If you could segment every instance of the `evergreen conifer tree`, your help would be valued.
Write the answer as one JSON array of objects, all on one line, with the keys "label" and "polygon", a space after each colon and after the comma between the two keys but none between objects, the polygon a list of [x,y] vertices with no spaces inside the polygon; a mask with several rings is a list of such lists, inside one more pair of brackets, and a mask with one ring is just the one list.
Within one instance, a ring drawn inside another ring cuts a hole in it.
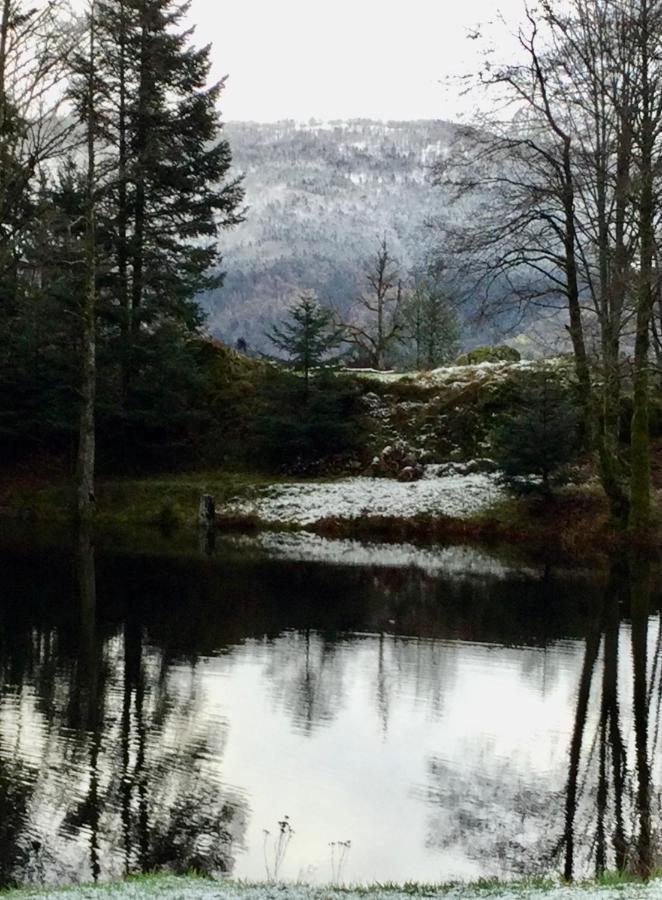
[{"label": "evergreen conifer tree", "polygon": [[100,0],[98,17],[103,49],[99,62],[106,88],[104,136],[115,173],[106,193],[106,227],[113,263],[108,283],[121,316],[122,332],[130,347],[148,338],[139,326],[147,322],[150,332],[163,323],[178,324],[185,331],[193,331],[201,324],[202,314],[196,295],[221,283],[218,239],[220,230],[240,223],[243,192],[239,178],[229,177],[231,154],[228,142],[222,138],[218,102],[224,81],[209,86],[210,46],[198,48],[191,43],[191,31],[183,25],[191,3],[174,0]]},{"label": "evergreen conifer tree", "polygon": [[525,383],[521,385],[511,410],[503,416],[493,431],[491,439],[493,456],[502,471],[505,482],[515,489],[529,489],[536,484],[526,480],[526,475],[539,477],[539,488],[544,493],[549,493],[552,478],[575,457],[579,449],[579,414],[570,392],[551,373],[543,371],[538,373],[530,373]]},{"label": "evergreen conifer tree", "polygon": [[431,369],[449,362],[458,353],[459,339],[459,327],[457,319],[446,292],[438,281],[430,277],[417,278],[412,295],[404,305],[402,317],[403,323],[401,341],[404,346],[406,361],[415,365],[416,369]]},{"label": "evergreen conifer tree", "polygon": [[304,294],[289,309],[289,319],[280,327],[274,327],[268,335],[273,344],[287,355],[295,370],[303,373],[307,396],[311,369],[327,367],[338,362],[341,355],[335,353],[345,338],[345,329],[337,324],[331,311],[320,306],[313,294]]}]

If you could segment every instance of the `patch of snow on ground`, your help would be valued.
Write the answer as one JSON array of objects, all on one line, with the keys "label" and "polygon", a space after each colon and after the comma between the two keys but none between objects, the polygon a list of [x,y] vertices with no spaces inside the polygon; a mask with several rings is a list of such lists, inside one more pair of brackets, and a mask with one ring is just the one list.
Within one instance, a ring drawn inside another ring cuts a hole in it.
[{"label": "patch of snow on ground", "polygon": [[10,900],[49,900],[59,896],[68,900],[94,900],[99,897],[108,900],[146,900],[153,897],[162,900],[367,900],[411,900],[411,896],[438,897],[447,900],[482,900],[487,897],[496,900],[659,900],[662,896],[662,885],[658,880],[644,884],[625,884],[609,887],[587,886],[558,886],[549,888],[521,885],[482,886],[478,888],[458,886],[439,890],[430,889],[417,891],[389,888],[358,889],[327,887],[312,887],[301,883],[293,884],[251,885],[232,882],[212,882],[203,879],[175,877],[133,881],[122,884],[93,887],[76,887],[53,892],[45,888],[36,888],[9,894]]},{"label": "patch of snow on ground", "polygon": [[455,518],[466,518],[492,505],[505,496],[494,475],[477,473],[468,475],[453,475],[425,478],[417,482],[403,483],[391,479],[356,477],[327,482],[272,485],[262,489],[250,500],[229,501],[224,511],[236,514],[256,514],[263,522],[308,525],[326,518],[341,518],[346,519],[369,516],[378,516],[407,518],[428,514],[443,515]]},{"label": "patch of snow on ground", "polygon": [[511,578],[516,575],[535,576],[535,571],[530,568],[506,565],[483,550],[462,545],[428,548],[406,543],[383,543],[363,542],[347,539],[330,539],[307,532],[264,532],[253,537],[241,536],[233,538],[234,543],[258,548],[272,558],[291,561],[301,561],[356,566],[371,566],[383,568],[415,568],[429,575],[451,575],[462,578]]}]

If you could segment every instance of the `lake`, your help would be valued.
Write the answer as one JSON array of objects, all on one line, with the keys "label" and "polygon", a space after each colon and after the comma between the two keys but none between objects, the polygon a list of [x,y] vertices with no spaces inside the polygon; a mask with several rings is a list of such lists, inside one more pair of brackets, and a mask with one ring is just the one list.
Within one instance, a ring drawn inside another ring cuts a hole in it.
[{"label": "lake", "polygon": [[148,549],[117,538],[64,544],[8,532],[0,542],[2,585],[0,653],[0,885],[104,880],[131,872],[192,870],[253,880],[273,878],[329,882],[442,881],[564,872],[578,877],[615,867],[644,870],[658,857],[660,810],[660,710],[662,698],[662,641],[657,584],[645,562],[596,571],[502,559],[488,550],[367,545],[295,535],[219,538],[213,548],[166,538]]}]

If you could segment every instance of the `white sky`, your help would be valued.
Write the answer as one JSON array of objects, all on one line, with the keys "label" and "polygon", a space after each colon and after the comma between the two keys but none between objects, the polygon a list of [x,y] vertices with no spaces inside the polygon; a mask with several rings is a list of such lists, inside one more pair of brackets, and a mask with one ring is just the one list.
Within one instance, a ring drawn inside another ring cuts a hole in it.
[{"label": "white sky", "polygon": [[213,42],[214,76],[230,75],[222,104],[223,119],[269,121],[290,117],[299,120],[361,117],[405,119],[424,118],[454,119],[467,108],[467,101],[458,97],[458,90],[439,83],[450,77],[476,68],[480,41],[466,37],[478,24],[493,21],[498,7],[509,20],[519,20],[524,0],[413,0],[192,0],[191,20],[197,25],[195,40],[198,44]]}]

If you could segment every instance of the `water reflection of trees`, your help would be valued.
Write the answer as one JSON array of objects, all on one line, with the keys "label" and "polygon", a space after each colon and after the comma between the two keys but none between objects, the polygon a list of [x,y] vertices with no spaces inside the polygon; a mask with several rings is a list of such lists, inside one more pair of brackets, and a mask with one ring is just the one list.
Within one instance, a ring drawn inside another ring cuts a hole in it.
[{"label": "water reflection of trees", "polygon": [[307,629],[302,633],[290,633],[273,642],[264,673],[271,690],[275,703],[283,705],[291,712],[295,726],[306,734],[311,734],[316,727],[332,721],[343,704],[345,691],[344,685],[345,667],[342,657],[342,645]]},{"label": "water reflection of trees", "polygon": [[303,633],[288,633],[272,641],[266,654],[263,675],[274,704],[287,710],[296,729],[309,737],[319,728],[331,724],[341,712],[348,696],[365,672],[372,672],[372,689],[365,715],[376,714],[382,732],[387,735],[389,728],[391,697],[406,691],[411,692],[416,702],[436,717],[441,714],[446,696],[451,692],[456,675],[460,646],[444,646],[427,639],[404,638],[383,632],[376,635],[338,637],[333,640],[322,634],[308,630]]},{"label": "water reflection of trees", "polygon": [[[317,627],[292,630],[272,637],[264,673],[275,703],[289,710],[295,727],[307,734],[334,721],[342,709],[353,680],[346,675],[358,653],[376,653],[374,701],[384,733],[388,731],[390,696],[401,688],[405,679],[419,703],[426,705],[434,715],[440,715],[455,678],[457,654],[439,644],[438,639],[540,646],[559,636],[581,636],[601,587],[593,584],[578,593],[576,578],[553,576],[543,568],[540,577],[471,577],[432,575],[410,568],[323,567],[324,583],[320,582],[320,566],[300,564],[286,596],[281,598],[278,577],[273,581],[272,594],[284,603],[294,603],[297,616],[305,605],[309,618]],[[539,673],[542,662],[536,653],[519,657],[525,678]],[[348,653],[344,630],[364,631],[378,640],[376,647],[369,638],[351,637],[352,653]],[[545,677],[553,682],[559,661],[552,657],[544,659]]]},{"label": "water reflection of trees", "polygon": [[518,766],[509,761],[478,763],[474,772],[458,771],[441,759],[431,760],[428,797],[439,809],[431,825],[429,842],[440,849],[460,845],[476,860],[484,856],[500,863],[501,871],[512,873],[560,868],[567,879],[613,869],[648,876],[659,863],[662,850],[660,821],[659,775],[660,714],[662,703],[662,619],[652,612],[650,565],[645,561],[633,558],[628,566],[615,567],[604,589],[593,593],[587,618],[572,714],[565,783],[556,785],[547,777],[522,783]]},{"label": "water reflection of trees", "polygon": [[[562,803],[561,791],[555,791],[544,776],[522,778],[517,764],[510,761],[489,759],[489,749],[485,747],[479,767],[468,773],[438,757],[430,761],[426,797],[433,808],[426,845],[451,857],[455,850],[460,857],[466,856],[481,863],[484,873],[489,875],[528,876],[541,873],[545,868],[543,858],[544,850],[554,831],[549,812]],[[553,822],[559,817],[552,815]]]},{"label": "water reflection of trees", "polygon": [[[653,790],[653,776],[660,776],[657,764],[662,690],[662,671],[660,655],[662,644],[662,617],[652,618],[650,563],[633,555],[627,567],[615,566],[602,604],[585,639],[583,664],[578,689],[565,795],[565,825],[559,847],[563,854],[565,877],[569,879],[591,866],[598,875],[608,869],[627,870],[647,878],[658,861],[660,853],[659,796]],[[630,608],[629,648],[626,639],[629,633],[621,627],[622,610]],[[652,660],[650,656],[651,637],[657,631]],[[591,703],[597,708],[597,714],[591,716]]]},{"label": "water reflection of trees", "polygon": [[[0,814],[5,803],[9,814],[0,821],[0,878],[4,883],[40,877],[28,871],[28,857],[48,871],[74,878],[164,867],[223,871],[229,867],[247,815],[243,801],[223,785],[215,762],[222,758],[227,726],[205,710],[197,658],[233,648],[222,665],[232,666],[245,650],[251,661],[261,657],[263,684],[305,737],[333,722],[346,704],[360,665],[369,692],[360,700],[386,735],[395,703],[405,696],[431,717],[441,717],[457,685],[463,642],[499,644],[499,658],[523,682],[557,685],[583,649],[587,660],[576,670],[587,699],[577,704],[574,788],[569,777],[518,771],[517,759],[493,766],[485,742],[482,759],[468,746],[463,773],[442,758],[431,762],[429,796],[440,813],[431,824],[429,843],[435,847],[460,846],[477,860],[501,860],[504,871],[531,870],[533,859],[549,866],[551,847],[573,859],[573,873],[600,865],[632,865],[636,746],[629,738],[634,706],[623,697],[632,695],[619,608],[623,600],[623,577],[613,579],[609,589],[620,599],[610,606],[601,584],[579,585],[576,577],[541,570],[540,577],[463,577],[410,570],[256,561],[154,559],[100,556],[93,579],[81,555],[77,584],[64,577],[61,557],[40,557],[41,573],[30,559],[11,568],[10,601],[0,611],[6,633],[0,644]],[[648,662],[647,694],[651,712],[659,700],[660,659],[653,654]],[[93,587],[86,602],[73,606],[71,596],[87,582]],[[563,638],[585,639],[585,647],[554,643]],[[658,724],[647,735],[649,760]],[[571,814],[563,821],[567,796]]]},{"label": "water reflection of trees", "polygon": [[221,783],[217,769],[226,738],[227,723],[201,717],[202,698],[194,664],[182,665],[148,643],[140,616],[128,614],[120,630],[109,628],[99,615],[93,547],[88,535],[81,535],[76,553],[76,578],[69,586],[79,597],[56,627],[26,625],[21,608],[13,609],[14,642],[4,637],[0,649],[0,885],[52,879],[93,879],[123,873],[155,870],[229,872],[245,826],[246,804]]},{"label": "water reflection of trees", "polygon": [[[646,561],[632,558],[627,565],[615,566],[607,581],[579,598],[587,611],[578,663],[564,781],[551,772],[527,772],[523,779],[521,761],[499,759],[491,755],[489,746],[471,750],[471,760],[458,768],[457,761],[431,758],[426,796],[435,811],[431,817],[428,844],[445,851],[457,845],[474,860],[491,859],[495,874],[561,871],[567,879],[616,869],[646,876],[659,865],[662,852],[659,743],[661,738],[662,677],[662,620],[652,599],[650,566]],[[530,658],[533,674],[536,660],[546,660],[545,655]]]}]

